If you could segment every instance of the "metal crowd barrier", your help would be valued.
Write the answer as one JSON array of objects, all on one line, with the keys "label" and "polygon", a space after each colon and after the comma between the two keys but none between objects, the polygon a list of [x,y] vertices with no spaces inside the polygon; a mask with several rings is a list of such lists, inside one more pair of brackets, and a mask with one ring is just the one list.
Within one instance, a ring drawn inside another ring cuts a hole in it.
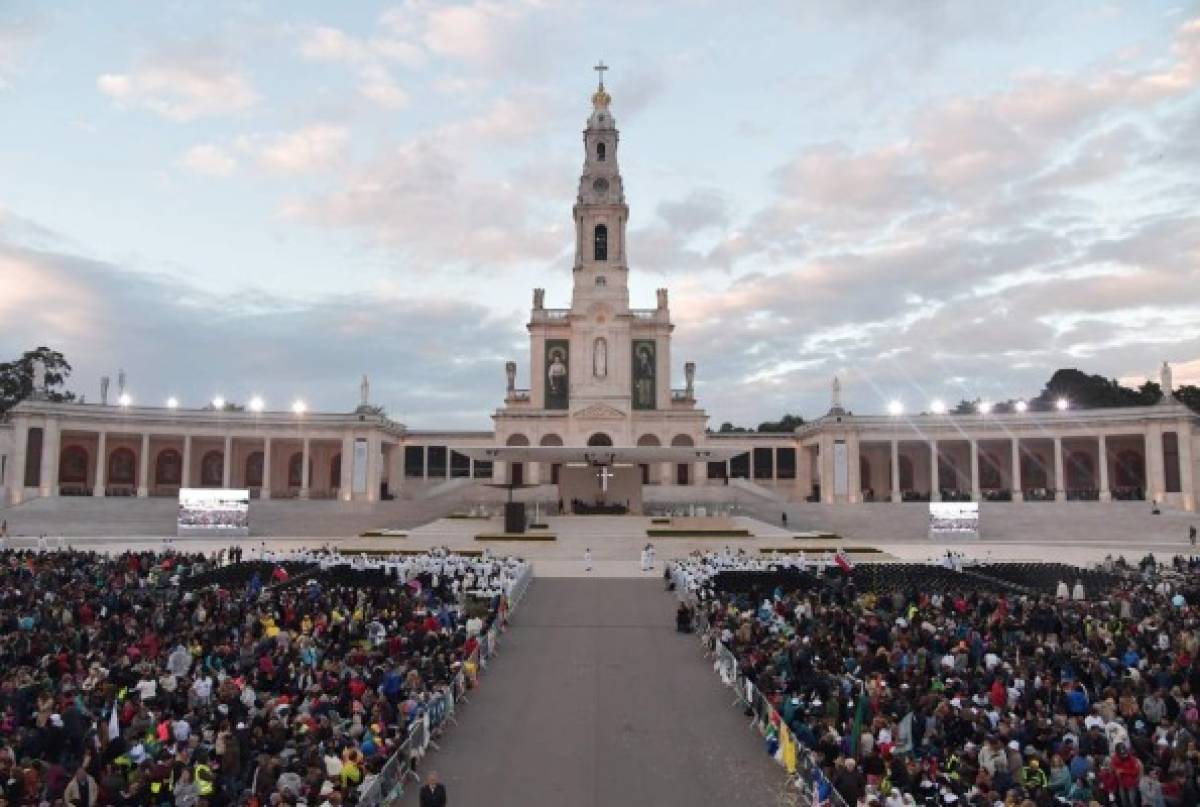
[{"label": "metal crowd barrier", "polygon": [[[751,725],[764,735],[768,725],[786,725],[781,715],[768,698],[761,693],[739,670],[736,657],[708,628],[708,615],[701,609],[696,609],[695,623],[705,646],[714,656],[714,666],[724,684],[732,688],[736,696],[734,705],[751,712]],[[815,773],[821,770],[817,755],[798,741],[793,734],[792,741],[796,744],[795,769],[788,772],[789,777],[793,777],[800,789],[804,803],[816,803],[812,791],[815,786]],[[844,799],[831,787],[828,798],[820,803],[840,807],[848,807]]]}]

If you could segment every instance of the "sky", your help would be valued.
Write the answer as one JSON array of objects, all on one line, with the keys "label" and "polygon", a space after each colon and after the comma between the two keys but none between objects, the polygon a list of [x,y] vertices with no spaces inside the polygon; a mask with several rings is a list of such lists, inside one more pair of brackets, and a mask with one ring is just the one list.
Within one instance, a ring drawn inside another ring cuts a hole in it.
[{"label": "sky", "polygon": [[371,3],[275,2],[0,2],[0,359],[43,344],[62,351],[75,368],[69,387],[95,401],[101,376],[125,370],[136,403],[201,405],[215,395],[285,409],[298,397],[314,408],[345,412],[357,404],[360,375],[370,375],[373,400],[410,428],[485,428],[504,394],[504,361],[518,360],[518,385],[527,386],[530,289],[545,287],[547,306],[569,306],[573,204],[597,59],[605,60],[628,204],[631,304],[652,308],[655,287],[671,289],[675,387],[685,361],[697,362],[697,396],[713,421],[751,425],[791,412],[815,418],[828,409],[830,377],[840,375],[848,409],[880,413],[893,398],[916,410],[935,399],[1031,397],[1060,366],[1139,382],[1170,360],[1177,383],[1200,382],[1200,2],[979,2],[879,0],[739,4],[704,0],[602,3],[544,0]]}]

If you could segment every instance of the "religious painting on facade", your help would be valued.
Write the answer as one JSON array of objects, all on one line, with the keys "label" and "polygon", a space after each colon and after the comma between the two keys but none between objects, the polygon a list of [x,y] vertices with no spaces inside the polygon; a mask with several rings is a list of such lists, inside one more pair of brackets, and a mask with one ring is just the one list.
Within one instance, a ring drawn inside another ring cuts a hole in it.
[{"label": "religious painting on facade", "polygon": [[159,453],[156,462],[156,469],[155,478],[158,485],[177,485],[181,483],[182,475],[182,455],[174,449],[166,449]]},{"label": "religious painting on facade", "polygon": [[79,446],[73,445],[65,448],[61,453],[59,483],[85,484],[87,482],[89,459],[87,451]]},{"label": "religious painting on facade", "polygon": [[632,345],[632,407],[637,410],[655,410],[656,388],[656,342],[652,340],[633,340]]},{"label": "religious painting on facade", "polygon": [[569,405],[569,340],[546,340],[545,345],[544,374],[545,394],[544,409],[567,409]]},{"label": "religious painting on facade", "polygon": [[134,452],[130,449],[122,447],[113,451],[109,458],[108,481],[112,484],[133,484],[135,480],[135,468],[136,458]]}]

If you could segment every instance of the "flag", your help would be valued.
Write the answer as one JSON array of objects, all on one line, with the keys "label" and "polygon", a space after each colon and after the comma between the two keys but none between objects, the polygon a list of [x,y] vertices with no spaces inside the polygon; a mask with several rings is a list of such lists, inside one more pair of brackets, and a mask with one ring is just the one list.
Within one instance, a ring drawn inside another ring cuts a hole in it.
[{"label": "flag", "polygon": [[858,699],[857,706],[850,739],[851,754],[857,756],[860,739],[868,708],[868,697],[864,688]]},{"label": "flag", "polygon": [[783,745],[782,761],[789,776],[795,775],[797,766],[797,750],[795,738],[785,725],[781,730]]},{"label": "flag", "polygon": [[120,736],[120,729],[119,720],[117,712],[118,701],[114,701],[111,711],[108,726],[108,740],[114,740]]},{"label": "flag", "polygon": [[830,803],[832,792],[832,786],[821,770],[818,766],[814,766],[813,770],[812,795],[811,807],[827,807]]},{"label": "flag", "polygon": [[844,573],[848,574],[852,572],[854,566],[845,552],[842,548],[839,548],[834,556],[834,560]]}]

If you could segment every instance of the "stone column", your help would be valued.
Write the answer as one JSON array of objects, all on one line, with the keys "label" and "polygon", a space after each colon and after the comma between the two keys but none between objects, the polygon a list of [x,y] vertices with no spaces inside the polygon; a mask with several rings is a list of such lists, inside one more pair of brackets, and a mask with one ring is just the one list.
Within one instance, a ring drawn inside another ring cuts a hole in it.
[{"label": "stone column", "polygon": [[1193,513],[1197,507],[1196,496],[1195,466],[1194,466],[1191,423],[1184,421],[1180,425],[1177,431],[1178,441],[1178,453],[1180,465],[1180,475],[1183,509]]},{"label": "stone column", "polygon": [[422,473],[422,478],[427,481],[429,478],[429,446],[426,445],[422,447],[423,466]]},{"label": "stone column", "polygon": [[755,469],[755,454],[753,446],[751,446],[748,451],[747,456],[748,454],[748,481],[754,482],[756,478]]},{"label": "stone column", "polygon": [[1164,458],[1162,448],[1162,428],[1157,424],[1151,424],[1146,427],[1145,440],[1145,460],[1146,496],[1150,501],[1162,502],[1165,496]]},{"label": "stone column", "polygon": [[12,454],[12,461],[8,468],[8,476],[5,481],[12,493],[7,500],[15,504],[25,501],[25,454],[29,447],[29,422],[23,418],[13,418],[12,430],[13,445]]},{"label": "stone column", "polygon": [[893,438],[890,442],[890,498],[893,503],[898,503],[902,501],[902,493],[900,489],[899,446],[899,441]]},{"label": "stone column", "polygon": [[[367,458],[367,492],[366,501],[374,502],[379,499],[381,474],[380,475],[382,457],[380,439],[377,433],[368,434],[367,443],[368,447]],[[447,447],[447,469],[450,473],[451,452]]]},{"label": "stone column", "polygon": [[[302,439],[302,454],[301,485],[299,493],[299,499],[308,499],[310,491],[310,440],[307,436]],[[350,459],[344,454],[343,454],[343,469]]]},{"label": "stone column", "polygon": [[106,432],[100,430],[98,437],[93,496],[98,497],[104,497],[106,493],[107,451]]},{"label": "stone column", "polygon": [[1063,460],[1062,441],[1062,437],[1056,436],[1053,439],[1054,473],[1055,501],[1065,501],[1066,497],[1065,482],[1065,472]]},{"label": "stone column", "polygon": [[16,418],[13,425],[14,445],[13,459],[8,471],[7,485],[11,491],[10,502],[16,504],[24,501],[24,490],[26,458],[28,442],[28,421],[22,418]]},{"label": "stone column", "polygon": [[662,485],[674,485],[675,481],[674,468],[672,463],[658,463],[657,471],[657,484]]},{"label": "stone column", "polygon": [[862,499],[861,458],[861,450],[860,439],[857,433],[852,433],[847,436],[848,472],[848,503],[860,503]]},{"label": "stone column", "polygon": [[1099,500],[1102,502],[1111,502],[1111,493],[1109,481],[1109,465],[1107,448],[1106,435],[1102,434],[1098,436],[1098,446]]},{"label": "stone column", "polygon": [[342,459],[340,471],[339,492],[339,498],[343,501],[351,501],[353,497],[353,459],[355,442],[353,434],[342,437]]},{"label": "stone column", "polygon": [[819,481],[821,492],[821,501],[825,503],[834,503],[834,490],[833,479],[834,475],[833,462],[833,446],[834,442],[831,437],[823,437],[820,442],[818,463]]},{"label": "stone column", "polygon": [[222,477],[222,486],[227,489],[232,486],[232,477],[231,473],[232,463],[232,436],[226,436],[224,443]]},{"label": "stone column", "polygon": [[939,465],[938,444],[938,440],[929,440],[931,463],[930,461],[931,484],[931,490],[930,501],[936,502],[941,500],[939,481]]},{"label": "stone column", "polygon": [[265,436],[263,446],[262,486],[260,490],[260,500],[270,500],[272,492],[272,440],[270,436]]},{"label": "stone column", "polygon": [[972,501],[978,502],[982,499],[980,483],[978,440],[972,439],[969,443],[970,458],[971,490]]},{"label": "stone column", "polygon": [[1015,502],[1023,501],[1023,492],[1021,474],[1021,465],[1020,442],[1019,438],[1013,437],[1011,443],[1011,467],[1010,480],[1012,496],[1012,500]]},{"label": "stone column", "polygon": [[181,487],[191,487],[191,470],[192,436],[188,433],[184,438],[181,475]]},{"label": "stone column", "polygon": [[692,478],[688,481],[695,486],[707,486],[708,482],[708,469],[707,462],[697,462],[693,464]]},{"label": "stone column", "polygon": [[40,496],[45,497],[52,497],[57,496],[59,491],[58,484],[60,450],[61,446],[61,428],[58,421],[47,419],[43,433],[43,438],[40,479]]},{"label": "stone column", "polygon": [[149,469],[150,437],[149,433],[143,433],[141,449],[139,455],[139,465],[137,494],[138,498],[147,498],[149,494]]}]

